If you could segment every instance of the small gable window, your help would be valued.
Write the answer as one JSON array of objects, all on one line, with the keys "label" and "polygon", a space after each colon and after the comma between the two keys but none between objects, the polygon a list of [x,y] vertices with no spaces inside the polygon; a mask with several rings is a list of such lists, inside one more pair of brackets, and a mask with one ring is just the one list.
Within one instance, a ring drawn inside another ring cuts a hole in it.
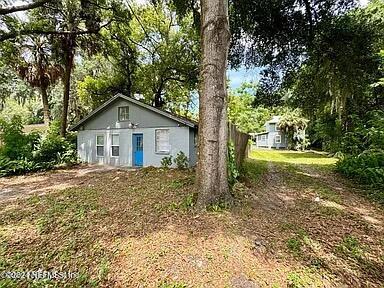
[{"label": "small gable window", "polygon": [[112,134],[111,149],[111,155],[114,157],[118,157],[119,155],[119,135],[117,134]]},{"label": "small gable window", "polygon": [[170,151],[169,133],[169,129],[156,129],[155,132],[155,149],[156,153],[169,153]]},{"label": "small gable window", "polygon": [[122,107],[118,107],[118,120],[121,121],[128,121],[129,119],[129,106],[124,106]]}]

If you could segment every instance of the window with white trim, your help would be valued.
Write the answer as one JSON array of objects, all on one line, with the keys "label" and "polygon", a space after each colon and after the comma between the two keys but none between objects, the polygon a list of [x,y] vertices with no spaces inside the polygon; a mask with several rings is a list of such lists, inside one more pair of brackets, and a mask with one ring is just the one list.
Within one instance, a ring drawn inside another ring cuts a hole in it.
[{"label": "window with white trim", "polygon": [[261,141],[266,141],[266,135],[261,135]]},{"label": "window with white trim", "polygon": [[124,106],[122,107],[118,107],[118,120],[121,121],[128,121],[129,119],[129,106]]},{"label": "window with white trim", "polygon": [[97,157],[104,157],[104,135],[97,135],[96,138],[96,153]]},{"label": "window with white trim", "polygon": [[155,132],[155,152],[158,153],[169,153],[170,151],[170,143],[169,138],[170,132],[169,134],[169,129],[156,129]]},{"label": "window with white trim", "polygon": [[276,144],[280,144],[281,142],[281,135],[275,135],[275,142]]},{"label": "window with white trim", "polygon": [[280,128],[278,123],[276,123],[275,126],[275,131],[280,131]]},{"label": "window with white trim", "polygon": [[119,155],[119,134],[112,134],[111,141],[111,156],[116,157],[120,156]]}]

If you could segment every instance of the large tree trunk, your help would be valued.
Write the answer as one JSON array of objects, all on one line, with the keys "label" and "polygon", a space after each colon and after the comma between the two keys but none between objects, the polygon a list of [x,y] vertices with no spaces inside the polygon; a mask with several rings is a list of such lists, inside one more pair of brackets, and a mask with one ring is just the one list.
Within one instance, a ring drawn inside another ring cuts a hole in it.
[{"label": "large tree trunk", "polygon": [[197,182],[199,194],[197,204],[197,209],[203,209],[208,205],[228,197],[229,193],[227,163],[227,145],[228,139],[226,74],[228,51],[230,37],[228,17],[228,2],[225,0],[201,0],[202,14],[201,30],[202,60],[200,74],[199,125],[199,150],[197,174]]},{"label": "large tree trunk", "polygon": [[63,106],[63,110],[61,116],[61,126],[60,135],[64,137],[67,133],[68,117],[69,95],[71,88],[71,75],[73,63],[73,53],[74,52],[70,51],[67,56],[64,75],[63,81],[64,83],[64,87]]},{"label": "large tree trunk", "polygon": [[65,64],[65,68],[63,80],[64,84],[63,106],[61,124],[61,130],[60,132],[61,136],[65,137],[66,136],[67,128],[68,111],[70,92],[70,81],[73,64],[74,57],[75,37],[76,36],[71,35],[66,39]]},{"label": "large tree trunk", "polygon": [[43,108],[43,110],[44,124],[49,125],[50,121],[50,114],[48,98],[47,89],[46,87],[41,87],[40,89],[41,93]]}]

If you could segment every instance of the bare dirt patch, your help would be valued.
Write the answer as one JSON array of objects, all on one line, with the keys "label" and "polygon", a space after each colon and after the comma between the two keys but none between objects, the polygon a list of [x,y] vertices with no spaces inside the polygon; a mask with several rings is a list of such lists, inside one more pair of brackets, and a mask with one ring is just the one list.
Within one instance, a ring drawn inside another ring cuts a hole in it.
[{"label": "bare dirt patch", "polygon": [[116,170],[116,168],[104,166],[88,165],[80,165],[75,167],[67,169],[61,169],[45,172],[34,173],[29,175],[7,177],[3,178],[0,178],[0,202],[2,202],[39,195],[43,195],[50,192],[57,191],[61,191],[69,188],[83,186],[92,186],[99,176],[106,172]]}]

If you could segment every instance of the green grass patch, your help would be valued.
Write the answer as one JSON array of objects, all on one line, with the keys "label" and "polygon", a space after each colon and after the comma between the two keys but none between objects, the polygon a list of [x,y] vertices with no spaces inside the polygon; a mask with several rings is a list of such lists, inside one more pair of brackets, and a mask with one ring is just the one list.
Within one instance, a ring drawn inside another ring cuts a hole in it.
[{"label": "green grass patch", "polygon": [[327,187],[321,186],[319,186],[316,190],[316,191],[320,198],[337,203],[337,204],[341,204],[342,202],[341,198],[339,194],[333,190]]},{"label": "green grass patch", "polygon": [[262,175],[268,171],[268,162],[266,161],[257,161],[250,159],[246,159],[243,164],[240,170],[240,175],[242,179],[245,179],[249,181],[256,182],[260,179]]},{"label": "green grass patch", "polygon": [[250,158],[258,160],[267,161],[287,163],[296,164],[324,165],[333,165],[337,162],[337,158],[328,157],[323,154],[312,152],[305,152],[282,150],[263,150],[259,149],[257,150],[253,150],[250,154]]},{"label": "green grass patch", "polygon": [[357,238],[351,235],[347,235],[349,236],[344,237],[340,244],[336,247],[336,251],[340,254],[345,256],[349,258],[352,258],[357,260],[361,260],[364,255],[364,251],[363,247]]}]

